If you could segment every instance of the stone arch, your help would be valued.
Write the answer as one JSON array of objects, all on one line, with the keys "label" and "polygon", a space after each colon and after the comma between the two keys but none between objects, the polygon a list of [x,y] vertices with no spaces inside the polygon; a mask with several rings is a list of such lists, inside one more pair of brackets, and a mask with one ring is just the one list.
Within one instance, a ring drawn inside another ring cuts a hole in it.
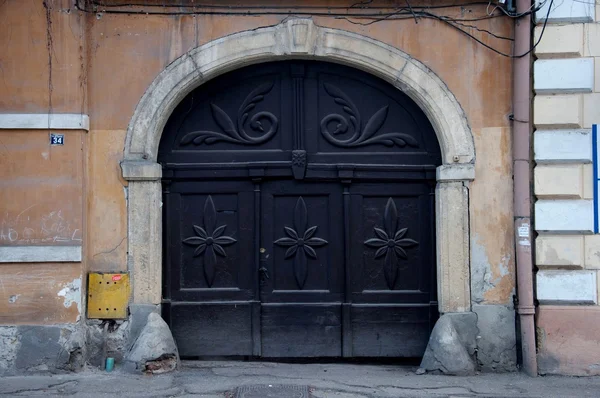
[{"label": "stone arch", "polygon": [[474,162],[475,154],[473,139],[465,114],[455,97],[443,82],[429,68],[400,50],[380,42],[358,34],[340,30],[319,27],[306,18],[288,21],[276,26],[241,32],[215,40],[194,49],[178,58],[157,76],[140,101],[128,127],[124,160],[156,160],[158,145],[166,121],[177,104],[196,87],[220,74],[250,64],[289,58],[319,59],[335,62],[358,68],[383,78],[408,95],[422,108],[432,123],[440,142],[444,164],[470,164]]},{"label": "stone arch", "polygon": [[128,127],[122,166],[123,176],[129,183],[128,217],[129,267],[133,282],[133,304],[159,304],[161,297],[161,168],[156,162],[161,135],[167,120],[178,103],[191,91],[203,83],[221,74],[250,64],[283,59],[313,59],[339,63],[363,70],[384,79],[412,98],[427,115],[437,135],[442,152],[443,164],[437,171],[438,186],[436,190],[437,216],[438,295],[440,303],[440,313],[470,311],[469,261],[468,181],[474,179],[475,146],[465,113],[447,86],[426,66],[398,49],[364,36],[342,30],[319,27],[309,19],[293,19],[277,25],[233,34],[210,42],[192,50],[177,59],[158,75],[140,100]]}]

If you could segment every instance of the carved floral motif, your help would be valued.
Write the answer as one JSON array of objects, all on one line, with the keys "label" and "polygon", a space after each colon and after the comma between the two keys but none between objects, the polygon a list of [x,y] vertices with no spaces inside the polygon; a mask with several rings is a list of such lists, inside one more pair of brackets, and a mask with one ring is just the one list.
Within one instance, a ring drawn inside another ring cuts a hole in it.
[{"label": "carved floral motif", "polygon": [[193,226],[196,236],[189,237],[183,240],[183,243],[192,246],[196,246],[194,253],[194,258],[203,255],[204,271],[205,281],[210,288],[214,281],[217,259],[217,254],[222,257],[228,257],[222,246],[227,246],[237,242],[234,238],[223,235],[227,226],[226,224],[216,227],[216,210],[211,196],[209,194],[204,206],[204,221],[203,219],[204,228],[193,224]]},{"label": "carved floral motif", "polygon": [[[243,145],[260,145],[270,140],[276,134],[278,127],[278,118],[270,112],[265,111],[257,112],[248,121],[249,112],[254,109],[257,103],[263,100],[265,95],[271,91],[274,85],[274,81],[260,85],[247,96],[240,107],[237,114],[237,128],[231,119],[220,107],[213,103],[210,104],[212,115],[217,125],[221,128],[222,132],[212,131],[195,131],[187,134],[180,140],[180,145],[183,146],[191,144],[198,145],[204,144],[209,145],[220,141]],[[244,127],[247,123],[254,132],[263,133],[255,137],[247,134]],[[265,132],[265,121],[268,125],[268,130]]]},{"label": "carved floral motif", "polygon": [[325,240],[314,236],[318,226],[307,227],[308,220],[307,217],[307,209],[303,198],[299,197],[296,204],[294,212],[294,228],[284,227],[287,237],[283,237],[273,242],[280,246],[289,247],[284,255],[286,259],[294,256],[294,274],[299,288],[302,289],[305,283],[307,275],[307,256],[317,260],[317,254],[313,247],[320,247],[329,243]]},{"label": "carved floral motif", "polygon": [[384,275],[389,289],[392,290],[395,286],[398,274],[398,269],[400,266],[400,259],[407,259],[407,252],[403,249],[417,246],[418,242],[412,239],[404,238],[408,232],[408,228],[397,229],[398,215],[396,206],[392,198],[389,198],[385,207],[384,220],[384,230],[374,226],[374,231],[377,237],[369,239],[363,243],[370,247],[377,248],[375,255],[376,259],[385,256],[384,263]]},{"label": "carved floral motif", "polygon": [[[379,144],[391,147],[395,145],[401,147],[409,146],[412,147],[418,147],[418,143],[415,138],[408,134],[404,133],[395,132],[376,135],[383,125],[387,117],[388,111],[388,106],[385,106],[378,110],[367,122],[363,129],[361,121],[361,116],[356,106],[346,94],[340,88],[328,83],[324,83],[324,88],[327,93],[334,98],[335,103],[341,106],[344,111],[349,117],[350,123],[345,116],[338,114],[330,114],[324,117],[321,122],[321,133],[328,142],[335,146],[347,148]],[[347,133],[350,127],[354,134],[349,139],[339,139],[334,136]],[[335,130],[331,133],[330,128],[334,124]]]}]

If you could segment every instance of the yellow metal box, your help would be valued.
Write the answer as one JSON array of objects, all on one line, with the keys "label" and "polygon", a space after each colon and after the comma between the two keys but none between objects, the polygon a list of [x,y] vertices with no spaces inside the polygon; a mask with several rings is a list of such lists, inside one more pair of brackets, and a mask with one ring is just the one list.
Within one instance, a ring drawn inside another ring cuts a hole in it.
[{"label": "yellow metal box", "polygon": [[87,318],[106,319],[123,319],[127,317],[127,308],[130,288],[129,277],[128,273],[89,273],[88,282]]}]

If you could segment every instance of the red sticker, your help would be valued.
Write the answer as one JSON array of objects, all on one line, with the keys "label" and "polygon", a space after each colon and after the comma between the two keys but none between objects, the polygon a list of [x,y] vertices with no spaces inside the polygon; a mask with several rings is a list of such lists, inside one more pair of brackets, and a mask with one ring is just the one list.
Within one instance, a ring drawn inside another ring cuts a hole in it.
[{"label": "red sticker", "polygon": [[122,276],[123,275],[115,275],[112,277],[112,281],[117,281],[121,280]]}]

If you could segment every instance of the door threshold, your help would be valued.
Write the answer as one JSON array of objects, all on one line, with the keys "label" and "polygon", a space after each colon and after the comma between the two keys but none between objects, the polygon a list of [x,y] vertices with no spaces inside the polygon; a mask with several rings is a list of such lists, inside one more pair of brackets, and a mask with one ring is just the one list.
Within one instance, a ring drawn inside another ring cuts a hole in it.
[{"label": "door threshold", "polygon": [[201,356],[197,357],[182,357],[181,359],[185,361],[228,361],[251,362],[285,363],[290,364],[348,364],[371,365],[384,365],[407,366],[419,366],[422,359],[421,357],[412,357],[408,358],[402,357],[355,357],[351,358],[337,357],[293,357],[287,358],[283,357],[273,358],[246,356]]}]

